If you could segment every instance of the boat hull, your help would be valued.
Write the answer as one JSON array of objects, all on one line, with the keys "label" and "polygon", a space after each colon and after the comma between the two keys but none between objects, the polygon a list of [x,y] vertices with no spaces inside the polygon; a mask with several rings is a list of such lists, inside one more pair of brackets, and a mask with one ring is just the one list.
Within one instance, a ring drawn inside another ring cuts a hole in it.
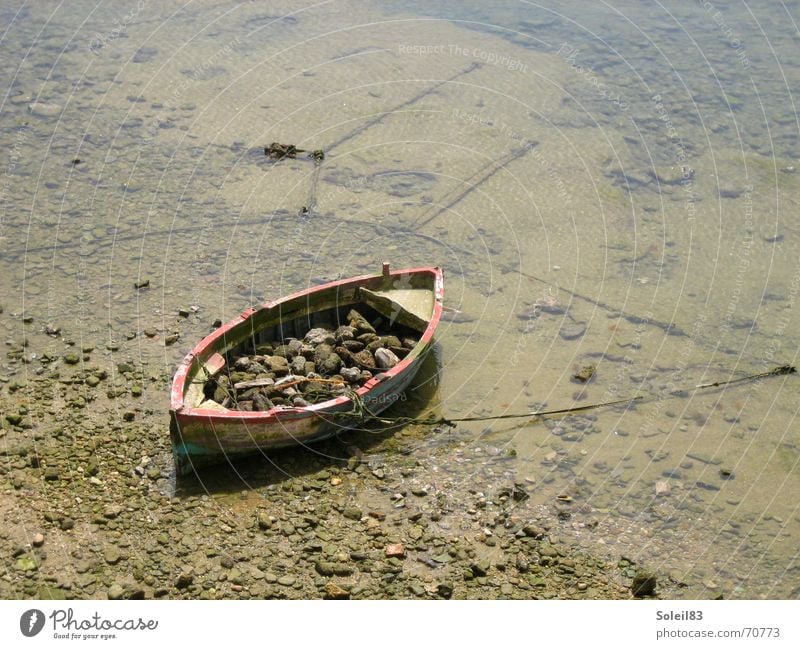
[{"label": "boat hull", "polygon": [[[171,440],[177,475],[185,475],[203,467],[266,451],[315,442],[362,423],[366,414],[378,414],[396,402],[417,373],[433,343],[433,335],[441,315],[443,288],[442,274],[438,267],[406,270],[380,275],[359,277],[314,288],[246,312],[207,337],[184,359],[173,381],[171,416]],[[422,278],[430,282],[434,298],[429,321],[416,346],[398,365],[375,376],[350,396],[341,396],[306,408],[280,407],[264,412],[246,412],[231,410],[190,407],[185,403],[187,387],[203,363],[228,349],[240,339],[242,330],[254,333],[255,327],[247,324],[257,318],[270,323],[270,314],[288,314],[294,318],[300,310],[313,312],[314,304],[330,304],[332,299],[345,305],[352,304],[359,287],[372,288],[391,285],[397,278]]]}]

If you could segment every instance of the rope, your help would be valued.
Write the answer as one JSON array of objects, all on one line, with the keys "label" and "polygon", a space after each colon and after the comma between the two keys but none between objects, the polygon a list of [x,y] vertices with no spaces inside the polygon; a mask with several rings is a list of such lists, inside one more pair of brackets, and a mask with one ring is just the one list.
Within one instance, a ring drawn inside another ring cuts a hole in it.
[{"label": "rope", "polygon": [[[374,418],[386,425],[397,426],[410,424],[454,427],[457,423],[508,419],[535,418],[568,414],[624,404],[628,404],[645,400],[645,395],[638,395],[628,398],[612,401],[553,410],[522,413],[455,418],[446,418],[380,417],[368,409],[361,398],[354,392],[350,392],[349,396],[353,402],[353,409],[347,412],[317,413],[320,417],[356,417],[365,418],[365,412],[368,418]],[[788,365],[782,365],[768,371],[739,378],[694,386],[690,390],[694,391],[702,389],[718,387],[775,376],[797,374],[796,367]]]},{"label": "rope", "polygon": [[[327,412],[311,411],[320,418],[340,418],[377,419],[380,423],[390,426],[419,425],[444,426],[453,427],[458,423],[509,419],[536,418],[576,413],[600,408],[633,403],[645,400],[644,394],[618,400],[546,411],[454,418],[381,417],[369,410],[362,398],[354,389],[348,389],[343,392],[351,401],[353,405],[350,411]],[[693,391],[752,381],[775,376],[797,374],[796,367],[789,365],[782,365],[767,371],[730,380],[697,385],[686,390]],[[306,377],[302,377],[284,385],[286,387],[310,380]],[[335,380],[322,378],[313,380],[322,382],[339,383]]]}]

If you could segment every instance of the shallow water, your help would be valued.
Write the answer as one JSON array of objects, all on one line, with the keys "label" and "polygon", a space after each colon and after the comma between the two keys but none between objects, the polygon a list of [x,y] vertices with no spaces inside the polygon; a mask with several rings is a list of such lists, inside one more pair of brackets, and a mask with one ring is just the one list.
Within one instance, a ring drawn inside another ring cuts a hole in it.
[{"label": "shallow water", "polygon": [[[800,461],[795,419],[800,403],[795,375],[695,392],[693,386],[765,371],[797,359],[800,232],[793,217],[800,201],[799,122],[793,89],[800,80],[799,3],[754,2],[742,7],[698,2],[671,9],[624,1],[590,8],[584,3],[558,3],[558,8],[475,3],[329,3],[306,8],[298,3],[142,2],[123,9],[108,3],[0,3],[7,63],[0,75],[4,145],[1,302],[9,340],[26,335],[44,351],[63,353],[64,341],[41,333],[46,323],[61,326],[62,336],[98,348],[110,365],[131,358],[167,375],[215,318],[229,319],[251,304],[330,279],[375,271],[386,258],[396,267],[438,264],[445,268],[447,306],[457,310],[439,329],[442,367],[437,397],[446,416],[500,415],[647,395],[636,407],[598,410],[561,420],[464,424],[476,446],[515,450],[502,471],[531,485],[532,497],[544,503],[563,493],[600,510],[620,543],[595,547],[596,552],[630,556],[691,582],[691,596],[797,597]],[[318,172],[308,158],[270,163],[262,149],[273,140],[326,151]],[[476,474],[455,462],[446,469],[468,490]],[[405,450],[422,455],[441,440],[429,433]],[[584,387],[570,377],[587,363],[596,366],[596,376]],[[175,346],[162,344],[171,331],[182,334]],[[200,309],[186,320],[176,314],[191,305]],[[150,279],[149,289],[133,289],[139,279]],[[36,363],[3,372],[36,371]],[[167,414],[167,394],[155,407]]]}]

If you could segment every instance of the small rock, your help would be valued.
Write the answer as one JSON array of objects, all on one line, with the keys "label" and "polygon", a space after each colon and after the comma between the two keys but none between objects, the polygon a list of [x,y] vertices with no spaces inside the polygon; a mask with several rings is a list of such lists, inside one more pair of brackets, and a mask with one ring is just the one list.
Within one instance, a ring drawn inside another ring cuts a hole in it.
[{"label": "small rock", "polygon": [[117,564],[122,558],[121,552],[117,547],[112,545],[107,545],[104,550],[104,558],[106,562],[111,565]]},{"label": "small rock", "polygon": [[586,383],[592,379],[596,371],[595,365],[588,365],[583,367],[576,373],[571,377],[576,381],[583,383]]},{"label": "small rock", "polygon": [[631,587],[631,591],[634,596],[639,597],[650,596],[654,594],[657,586],[657,579],[652,573],[640,570],[635,573]]},{"label": "small rock", "polygon": [[59,480],[59,470],[55,467],[48,467],[45,471],[44,476],[45,481],[55,481]]},{"label": "small rock", "polygon": [[296,583],[296,577],[289,575],[284,575],[279,577],[277,581],[279,585],[290,587]]},{"label": "small rock", "polygon": [[290,361],[289,368],[291,373],[296,376],[302,376],[306,374],[306,359],[302,356],[296,356]]},{"label": "small rock", "polygon": [[671,487],[667,481],[657,481],[655,484],[655,491],[656,497],[661,497],[669,495],[671,492]]},{"label": "small rock", "polygon": [[123,507],[115,504],[111,504],[104,508],[103,515],[106,519],[114,519],[118,517],[123,511]]},{"label": "small rock", "polygon": [[362,518],[363,514],[362,510],[358,508],[354,507],[347,507],[343,512],[343,517],[353,520],[359,520]]},{"label": "small rock", "polygon": [[580,338],[585,334],[586,330],[585,324],[575,322],[577,323],[571,323],[565,324],[560,328],[559,333],[560,337],[565,340],[575,340]]},{"label": "small rock", "polygon": [[452,596],[454,588],[452,583],[448,582],[443,582],[438,584],[436,588],[438,594],[445,599],[450,599]]},{"label": "small rock", "polygon": [[742,188],[731,186],[719,186],[718,190],[720,198],[725,198],[734,199],[739,197],[743,192]]},{"label": "small rock", "polygon": [[335,344],[335,335],[331,332],[323,328],[314,328],[307,332],[304,338],[304,342],[310,345],[315,346],[322,344],[333,345]]},{"label": "small rock", "polygon": [[165,346],[170,346],[177,342],[180,338],[180,334],[176,333],[172,333],[172,334],[167,335],[164,340]]},{"label": "small rock", "polygon": [[491,565],[489,561],[484,559],[472,564],[470,568],[474,576],[479,577],[485,577],[489,570]]},{"label": "small rock", "polygon": [[405,549],[404,544],[398,543],[396,544],[390,544],[385,547],[385,555],[390,558],[394,557],[399,558],[405,558]]},{"label": "small rock", "polygon": [[58,104],[41,102],[34,102],[29,104],[28,109],[31,114],[42,117],[54,117],[60,115],[62,111],[62,107]]},{"label": "small rock", "polygon": [[193,576],[187,573],[181,573],[176,580],[175,584],[176,588],[181,589],[185,589],[193,583]]},{"label": "small rock", "polygon": [[321,362],[317,364],[318,370],[323,376],[331,376],[338,373],[342,365],[342,361],[339,355],[334,352],[332,352],[324,358]]},{"label": "small rock", "polygon": [[35,556],[31,553],[19,557],[16,562],[15,566],[18,570],[25,571],[31,571],[39,569],[39,562]]},{"label": "small rock", "polygon": [[324,599],[337,600],[346,600],[350,598],[350,593],[333,582],[328,582],[324,588],[325,593],[324,595]]},{"label": "small rock", "polygon": [[388,349],[384,348],[378,348],[375,352],[375,361],[378,368],[385,369],[391,369],[401,361],[395,353]]},{"label": "small rock", "polygon": [[361,371],[355,367],[350,368],[343,368],[340,370],[340,374],[344,380],[351,384],[358,382],[361,377]]},{"label": "small rock", "polygon": [[315,569],[320,575],[329,577],[334,575],[343,577],[351,575],[356,570],[351,566],[342,562],[320,561],[315,562]]},{"label": "small rock", "polygon": [[43,534],[41,533],[36,533],[33,538],[32,541],[32,545],[35,547],[41,547],[44,543],[45,538]]},{"label": "small rock", "polygon": [[139,280],[134,283],[134,287],[135,289],[139,289],[149,287],[150,281],[149,279],[142,279],[140,280]]}]

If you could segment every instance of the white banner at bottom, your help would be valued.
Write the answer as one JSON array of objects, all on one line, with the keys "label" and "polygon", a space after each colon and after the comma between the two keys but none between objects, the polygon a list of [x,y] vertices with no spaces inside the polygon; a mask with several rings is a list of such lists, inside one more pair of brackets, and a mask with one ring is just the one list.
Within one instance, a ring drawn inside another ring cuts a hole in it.
[{"label": "white banner at bottom", "polygon": [[577,643],[608,643],[616,648],[670,646],[767,647],[800,646],[800,602],[790,601],[451,601],[447,602],[395,601],[330,602],[326,601],[0,601],[0,643],[6,647],[73,647],[77,646],[132,647],[220,643],[255,643],[259,646],[322,646],[373,647],[390,641],[390,646],[520,646],[573,646]]}]

